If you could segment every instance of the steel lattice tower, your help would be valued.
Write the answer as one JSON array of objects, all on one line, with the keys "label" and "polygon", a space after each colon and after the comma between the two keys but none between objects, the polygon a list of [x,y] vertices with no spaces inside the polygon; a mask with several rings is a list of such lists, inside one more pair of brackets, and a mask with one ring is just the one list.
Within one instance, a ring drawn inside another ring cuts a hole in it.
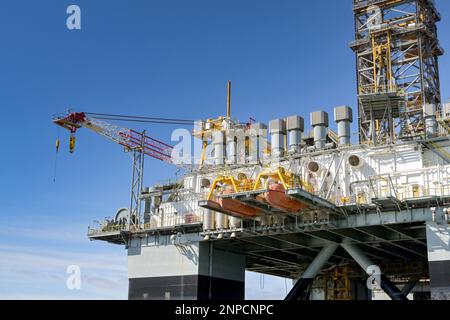
[{"label": "steel lattice tower", "polygon": [[441,110],[441,101],[438,62],[438,57],[444,53],[439,44],[436,24],[441,18],[432,0],[353,0],[354,4],[355,26],[355,40],[349,45],[356,54],[360,135],[360,143],[378,144],[394,142],[398,139],[416,139],[421,138],[425,135],[424,122],[424,105],[433,104],[437,113]]}]

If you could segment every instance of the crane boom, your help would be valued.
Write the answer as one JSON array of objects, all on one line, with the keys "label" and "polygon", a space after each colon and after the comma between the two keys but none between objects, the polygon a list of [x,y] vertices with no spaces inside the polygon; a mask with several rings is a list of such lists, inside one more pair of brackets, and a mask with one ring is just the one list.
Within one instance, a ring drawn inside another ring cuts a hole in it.
[{"label": "crane boom", "polygon": [[73,136],[77,130],[83,127],[91,130],[100,135],[109,139],[116,143],[121,145],[128,150],[141,150],[143,154],[165,162],[172,163],[172,146],[156,139],[149,137],[145,133],[140,133],[134,130],[120,127],[104,121],[102,121],[88,117],[85,112],[69,112],[68,114],[60,115],[54,117],[53,122],[57,125],[69,130]]}]

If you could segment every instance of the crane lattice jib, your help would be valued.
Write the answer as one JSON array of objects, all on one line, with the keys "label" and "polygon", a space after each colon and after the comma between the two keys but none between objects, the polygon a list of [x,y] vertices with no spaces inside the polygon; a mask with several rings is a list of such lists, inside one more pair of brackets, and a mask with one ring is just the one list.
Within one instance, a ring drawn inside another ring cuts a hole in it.
[{"label": "crane lattice jib", "polygon": [[128,150],[142,150],[142,153],[148,156],[167,162],[171,162],[172,146],[131,129],[120,127],[107,122],[87,117],[85,113],[79,113],[73,112],[68,114],[60,116],[56,116],[53,120],[54,123],[68,130],[73,134],[79,129],[83,127],[87,128],[121,145]]}]

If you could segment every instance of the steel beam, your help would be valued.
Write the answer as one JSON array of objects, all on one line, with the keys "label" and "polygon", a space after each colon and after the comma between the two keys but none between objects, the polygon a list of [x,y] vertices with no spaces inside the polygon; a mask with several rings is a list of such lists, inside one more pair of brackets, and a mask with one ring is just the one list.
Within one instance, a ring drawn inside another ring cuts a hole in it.
[{"label": "steel beam", "polygon": [[[368,273],[369,267],[374,265],[370,259],[364,254],[362,250],[355,245],[348,243],[342,243],[341,245],[359,265],[363,268],[364,272]],[[388,279],[386,275],[382,274],[380,276],[380,282],[381,287],[392,300],[408,300],[404,294]],[[368,274],[371,276],[373,274]]]},{"label": "steel beam", "polygon": [[413,290],[417,283],[417,279],[411,279],[402,289],[402,293],[406,296]]},{"label": "steel beam", "polygon": [[329,244],[328,246],[324,247],[314,260],[308,267],[294,286],[285,299],[287,301],[294,301],[301,300],[305,297],[305,292],[310,285],[313,281],[315,277],[322,268],[333,254],[338,247],[338,244]]}]

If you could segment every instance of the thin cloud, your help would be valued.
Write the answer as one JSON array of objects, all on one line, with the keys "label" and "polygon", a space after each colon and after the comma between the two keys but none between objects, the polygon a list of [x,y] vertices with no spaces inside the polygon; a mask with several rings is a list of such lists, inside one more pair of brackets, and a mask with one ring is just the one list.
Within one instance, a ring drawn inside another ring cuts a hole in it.
[{"label": "thin cloud", "polygon": [[[6,245],[1,244],[0,249],[0,289],[0,299],[7,299],[107,299],[126,299],[127,285],[127,276],[126,255],[71,252],[62,252],[58,250],[53,250],[30,246]],[[78,292],[67,290],[66,283],[68,275],[66,271],[69,265],[78,265],[81,269],[82,290]],[[39,287],[45,290],[39,292]],[[50,294],[44,292],[49,290]]]}]

